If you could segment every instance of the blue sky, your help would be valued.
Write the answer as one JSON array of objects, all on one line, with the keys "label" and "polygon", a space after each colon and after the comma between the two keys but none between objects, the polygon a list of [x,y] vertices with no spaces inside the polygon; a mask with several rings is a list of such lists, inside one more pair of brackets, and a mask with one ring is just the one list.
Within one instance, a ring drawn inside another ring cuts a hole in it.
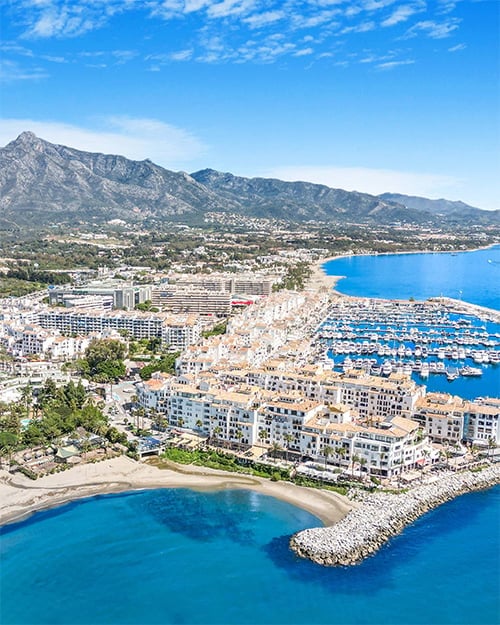
[{"label": "blue sky", "polygon": [[146,0],[2,0],[0,59],[0,145],[5,145],[23,130],[31,130],[44,139],[86,150],[121,154],[134,159],[148,158],[170,169],[190,171],[208,167],[247,176],[268,176],[325,183],[330,186],[376,193],[387,191],[462,200],[483,208],[499,208],[500,99],[499,94],[499,1],[480,0]]}]

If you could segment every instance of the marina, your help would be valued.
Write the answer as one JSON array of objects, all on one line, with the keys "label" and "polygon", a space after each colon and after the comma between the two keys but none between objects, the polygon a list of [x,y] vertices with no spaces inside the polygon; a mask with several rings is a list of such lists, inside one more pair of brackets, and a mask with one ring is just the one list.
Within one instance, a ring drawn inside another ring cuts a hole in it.
[{"label": "marina", "polygon": [[373,375],[387,376],[396,373],[413,376],[418,380],[425,381],[431,376],[442,376],[449,382],[462,378],[480,378],[487,368],[496,367],[500,364],[500,325],[495,311],[485,309],[481,315],[463,313],[463,303],[455,304],[453,300],[419,302],[341,297],[331,305],[325,318],[316,331],[314,340],[316,355],[323,355],[324,364],[337,370],[346,372],[351,369],[361,369]]}]

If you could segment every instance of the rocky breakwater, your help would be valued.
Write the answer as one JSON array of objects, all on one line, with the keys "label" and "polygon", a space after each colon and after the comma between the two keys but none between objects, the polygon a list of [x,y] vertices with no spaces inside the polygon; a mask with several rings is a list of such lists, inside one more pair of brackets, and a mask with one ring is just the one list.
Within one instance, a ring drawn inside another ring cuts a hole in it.
[{"label": "rocky breakwater", "polygon": [[460,473],[446,474],[433,483],[416,486],[406,493],[397,494],[387,493],[360,493],[357,498],[359,505],[333,526],[304,530],[291,537],[290,548],[300,556],[325,566],[352,565],[359,563],[366,557],[374,553],[391,538],[428,511],[462,494],[476,490],[485,489],[500,483],[500,466],[493,466],[478,472],[465,471]]}]

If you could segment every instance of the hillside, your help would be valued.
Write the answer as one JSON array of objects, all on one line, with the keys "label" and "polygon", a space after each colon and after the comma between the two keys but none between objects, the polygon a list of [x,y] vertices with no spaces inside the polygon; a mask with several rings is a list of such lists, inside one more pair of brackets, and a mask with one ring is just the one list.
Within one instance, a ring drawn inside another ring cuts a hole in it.
[{"label": "hillside", "polygon": [[24,132],[0,151],[0,229],[61,223],[74,224],[82,222],[102,223],[117,218],[136,223],[152,220],[188,220],[192,223],[202,223],[205,212],[225,212],[254,217],[277,218],[295,221],[329,221],[339,223],[365,223],[390,224],[395,222],[413,224],[451,222],[499,223],[498,214],[469,207],[460,203],[447,202],[447,212],[437,206],[436,201],[391,194],[376,196],[304,182],[289,182],[273,179],[240,177],[208,169],[189,174],[167,170],[148,160],[134,161],[121,156],[87,152],[47,142],[30,132]]},{"label": "hillside", "polygon": [[452,201],[444,199],[436,199],[436,200],[415,196],[411,196],[395,193],[385,193],[377,196],[386,201],[396,202],[408,208],[426,212],[436,216],[446,217],[447,221],[455,221],[483,223],[500,223],[500,211],[485,211],[460,201]]}]

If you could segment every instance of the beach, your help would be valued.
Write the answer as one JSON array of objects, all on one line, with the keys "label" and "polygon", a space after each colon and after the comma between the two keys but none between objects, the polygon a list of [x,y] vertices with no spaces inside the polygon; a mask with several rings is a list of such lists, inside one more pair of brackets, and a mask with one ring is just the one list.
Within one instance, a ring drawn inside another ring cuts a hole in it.
[{"label": "beach", "polygon": [[35,481],[18,474],[12,475],[5,471],[0,471],[0,525],[18,521],[37,511],[58,506],[70,501],[95,495],[158,488],[187,488],[199,491],[212,491],[228,489],[245,489],[271,496],[306,510],[320,519],[325,526],[332,525],[344,517],[356,504],[334,492],[306,488],[283,482],[274,482],[262,478],[214,470],[209,468],[170,464],[170,468],[159,468],[123,456],[92,464],[80,465],[65,471],[42,477]]}]

